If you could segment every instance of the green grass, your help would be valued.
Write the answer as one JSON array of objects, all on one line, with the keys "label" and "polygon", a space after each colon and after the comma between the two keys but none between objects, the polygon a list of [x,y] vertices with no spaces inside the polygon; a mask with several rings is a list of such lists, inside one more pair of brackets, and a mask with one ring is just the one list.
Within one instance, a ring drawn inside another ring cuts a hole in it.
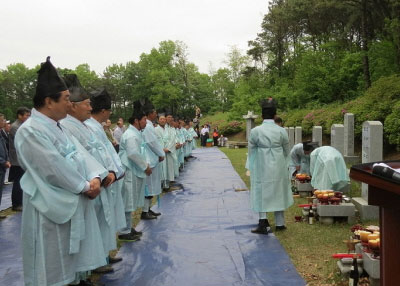
[{"label": "green grass", "polygon": [[[308,285],[348,285],[348,281],[342,278],[336,264],[337,260],[330,258],[333,253],[343,253],[347,252],[347,248],[343,241],[349,238],[351,234],[350,230],[351,226],[345,222],[337,222],[332,225],[324,225],[318,222],[312,225],[310,225],[304,222],[296,223],[294,219],[295,215],[301,215],[302,211],[297,205],[307,203],[307,199],[301,198],[295,198],[294,204],[285,211],[285,217],[287,230],[275,233],[280,242],[287,252],[300,275],[307,281]],[[231,161],[233,166],[248,187],[250,188],[249,179],[246,175],[245,167],[247,148],[239,149],[235,149],[221,148]],[[352,188],[355,193],[359,193],[359,184],[354,182]],[[274,226],[273,214],[268,214],[269,222]],[[364,225],[374,224],[378,226],[378,221],[364,222]]]}]

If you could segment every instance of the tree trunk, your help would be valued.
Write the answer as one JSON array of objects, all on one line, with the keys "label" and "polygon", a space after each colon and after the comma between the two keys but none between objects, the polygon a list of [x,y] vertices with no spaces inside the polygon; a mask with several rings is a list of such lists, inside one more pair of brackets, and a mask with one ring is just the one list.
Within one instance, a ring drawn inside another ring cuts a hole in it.
[{"label": "tree trunk", "polygon": [[364,77],[366,88],[367,90],[371,85],[370,73],[369,66],[368,47],[368,43],[367,22],[367,0],[362,0],[362,17],[361,30],[362,42],[363,62],[363,69]]}]

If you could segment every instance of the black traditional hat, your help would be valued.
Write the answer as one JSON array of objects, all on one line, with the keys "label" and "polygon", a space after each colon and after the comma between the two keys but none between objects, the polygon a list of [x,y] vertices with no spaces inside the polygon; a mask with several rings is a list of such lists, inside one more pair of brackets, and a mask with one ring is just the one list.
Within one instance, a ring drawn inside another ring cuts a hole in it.
[{"label": "black traditional hat", "polygon": [[64,81],[59,74],[57,70],[50,61],[50,57],[46,57],[46,62],[42,63],[40,68],[38,72],[38,75],[36,91],[34,98],[34,102],[37,102],[46,97],[52,97],[63,91],[69,90],[68,89]]},{"label": "black traditional hat", "polygon": [[142,107],[144,113],[146,114],[151,113],[154,109],[155,111],[155,107],[154,106],[149,99],[146,98],[145,101],[144,105]]},{"label": "black traditional hat", "polygon": [[90,96],[91,105],[93,109],[93,111],[99,111],[103,109],[107,110],[111,109],[111,98],[105,88],[102,88],[102,89],[91,93]]},{"label": "black traditional hat", "polygon": [[67,74],[65,75],[64,76],[64,80],[69,90],[70,94],[70,101],[73,102],[80,102],[86,100],[90,98],[89,94],[87,93],[81,85],[78,78],[76,74]]},{"label": "black traditional hat", "polygon": [[318,142],[306,141],[304,142],[303,143],[303,150],[306,151],[313,151],[314,149],[319,147],[319,146]]},{"label": "black traditional hat", "polygon": [[165,108],[157,110],[158,111],[158,115],[159,117],[162,116],[166,116],[166,111]]},{"label": "black traditional hat", "polygon": [[271,98],[266,99],[262,99],[260,102],[260,105],[262,109],[273,108],[277,109],[277,104],[276,100],[270,97]]},{"label": "black traditional hat", "polygon": [[168,108],[166,108],[165,111],[165,115],[168,116],[169,115],[174,116],[173,111],[172,113],[172,109]]},{"label": "black traditional hat", "polygon": [[140,100],[138,100],[133,103],[133,112],[130,120],[128,121],[133,122],[135,118],[139,120],[142,119],[145,114],[143,111],[143,106],[144,102]]}]

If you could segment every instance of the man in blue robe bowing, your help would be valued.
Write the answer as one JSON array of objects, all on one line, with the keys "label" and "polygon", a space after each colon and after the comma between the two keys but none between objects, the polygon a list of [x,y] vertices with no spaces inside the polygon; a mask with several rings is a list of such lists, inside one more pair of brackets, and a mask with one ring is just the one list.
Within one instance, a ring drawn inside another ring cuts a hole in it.
[{"label": "man in blue robe bowing", "polygon": [[18,129],[15,138],[15,146],[20,164],[25,172],[20,182],[23,193],[22,236],[22,250],[25,285],[34,286],[64,285],[75,281],[77,273],[91,270],[106,264],[103,246],[93,201],[100,193],[100,186],[102,181],[108,173],[58,121],[65,118],[70,107],[69,92],[67,87],[48,57],[38,72],[38,80],[31,117]]}]

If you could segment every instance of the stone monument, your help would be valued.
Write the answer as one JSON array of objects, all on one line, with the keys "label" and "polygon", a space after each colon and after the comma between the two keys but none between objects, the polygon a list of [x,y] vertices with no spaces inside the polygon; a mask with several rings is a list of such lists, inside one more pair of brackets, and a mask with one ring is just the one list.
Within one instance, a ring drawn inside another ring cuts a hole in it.
[{"label": "stone monument", "polygon": [[359,157],[354,155],[354,114],[350,113],[346,113],[344,116],[344,158],[346,162],[347,163],[349,163],[353,164],[358,163],[359,159]]},{"label": "stone monument", "polygon": [[250,134],[251,129],[255,127],[255,119],[258,118],[258,115],[253,114],[253,111],[248,111],[248,113],[247,115],[243,115],[243,118],[246,119],[246,140],[248,141]]},{"label": "stone monument", "polygon": [[[362,163],[366,163],[378,161],[383,161],[383,124],[378,121],[365,121],[362,126]],[[358,198],[353,198],[353,201],[359,211],[362,220],[378,219],[379,215],[379,208],[375,206],[368,205],[368,185],[362,183],[362,197]]]},{"label": "stone monument", "polygon": [[342,124],[333,124],[331,127],[331,146],[335,148],[343,155],[344,153],[344,125]]},{"label": "stone monument", "polygon": [[295,129],[295,141],[294,143],[295,145],[299,143],[302,143],[302,127],[298,126],[296,126]]},{"label": "stone monument", "polygon": [[318,144],[321,148],[322,144],[322,126],[313,126],[312,133],[312,141],[314,142],[318,142]]}]

